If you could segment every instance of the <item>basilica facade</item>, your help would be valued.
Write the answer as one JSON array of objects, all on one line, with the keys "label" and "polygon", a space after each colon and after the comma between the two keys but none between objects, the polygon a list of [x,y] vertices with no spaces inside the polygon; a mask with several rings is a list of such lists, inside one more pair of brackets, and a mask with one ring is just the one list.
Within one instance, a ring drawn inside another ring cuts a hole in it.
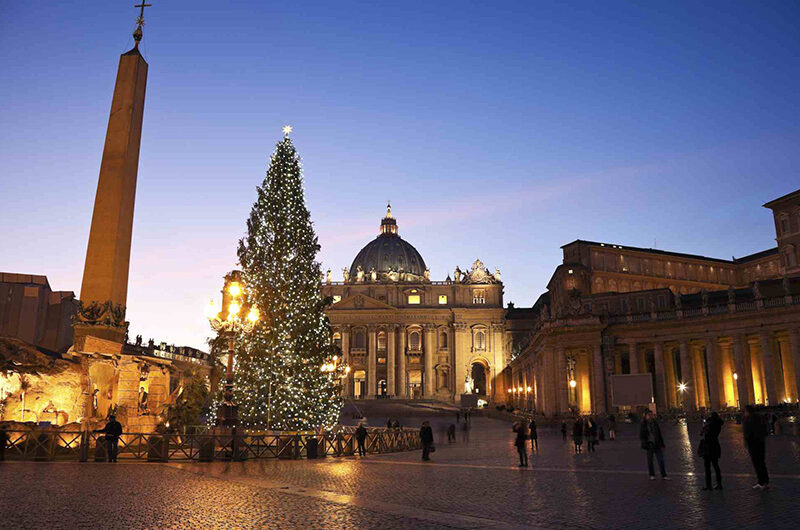
[{"label": "basilica facade", "polygon": [[351,370],[343,387],[344,396],[357,399],[378,398],[433,399],[459,403],[462,394],[472,394],[490,401],[497,399],[496,380],[509,361],[504,322],[503,287],[499,270],[490,272],[478,258],[468,270],[455,267],[453,276],[439,281],[432,280],[421,254],[399,235],[397,223],[389,206],[379,228],[379,234],[358,253],[350,266],[343,270],[343,281],[333,281],[329,270],[322,284],[323,295],[332,297],[333,303],[327,310],[335,340]]},{"label": "basilica facade", "polygon": [[[554,417],[568,413],[608,413],[636,405],[685,410],[739,408],[749,404],[773,405],[800,400],[800,190],[764,204],[773,212],[778,246],[750,255],[729,260],[607,243],[578,240],[563,246],[563,263],[556,268],[544,293],[531,308],[509,309],[504,317],[513,359],[495,384],[508,404]],[[631,402],[623,397],[626,376],[639,374],[650,388],[644,400]]]}]

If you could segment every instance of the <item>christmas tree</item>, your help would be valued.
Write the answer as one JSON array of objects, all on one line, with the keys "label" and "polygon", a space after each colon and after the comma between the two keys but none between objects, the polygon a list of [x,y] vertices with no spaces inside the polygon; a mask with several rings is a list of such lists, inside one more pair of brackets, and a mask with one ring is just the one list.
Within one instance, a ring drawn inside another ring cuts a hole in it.
[{"label": "christmas tree", "polygon": [[249,303],[258,307],[262,318],[252,331],[241,333],[237,338],[237,363],[234,399],[239,406],[240,421],[245,427],[296,430],[328,428],[336,424],[342,404],[336,374],[321,370],[336,353],[328,320],[324,312],[326,302],[320,292],[321,268],[315,257],[320,249],[305,202],[300,159],[289,136],[291,129],[287,125],[284,137],[277,145],[264,181],[257,191],[257,198],[247,222],[247,236],[239,242],[238,256]]}]

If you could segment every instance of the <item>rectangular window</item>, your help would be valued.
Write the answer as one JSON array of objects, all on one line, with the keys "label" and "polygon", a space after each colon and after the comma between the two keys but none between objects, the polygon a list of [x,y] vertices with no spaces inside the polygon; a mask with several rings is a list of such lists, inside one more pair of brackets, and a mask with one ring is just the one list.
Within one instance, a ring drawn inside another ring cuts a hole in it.
[{"label": "rectangular window", "polygon": [[473,290],[473,304],[485,304],[485,290],[481,289],[475,289],[477,290]]},{"label": "rectangular window", "polygon": [[448,303],[448,299],[447,295],[439,295],[438,299],[440,305],[445,305]]},{"label": "rectangular window", "polygon": [[421,298],[419,294],[413,294],[408,296],[408,304],[411,305],[417,305],[421,304]]}]

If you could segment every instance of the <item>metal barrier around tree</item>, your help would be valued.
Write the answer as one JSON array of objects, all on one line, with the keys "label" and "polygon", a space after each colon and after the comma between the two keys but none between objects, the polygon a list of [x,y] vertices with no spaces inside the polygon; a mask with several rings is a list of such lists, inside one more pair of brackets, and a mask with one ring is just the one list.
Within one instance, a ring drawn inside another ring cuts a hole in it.
[{"label": "metal barrier around tree", "polygon": [[[303,459],[316,452],[317,457],[333,457],[353,455],[356,451],[355,427],[339,427],[335,431],[318,434],[307,432],[243,432],[234,437],[231,433],[215,432],[182,434],[164,433],[123,433],[118,444],[118,459],[124,461],[197,461],[270,459]],[[103,461],[107,459],[105,438],[103,434],[89,431],[62,431],[55,429],[34,429],[27,430],[7,430],[8,440],[4,457],[10,460],[58,461]],[[365,445],[367,453],[375,454],[415,450],[421,448],[418,429],[409,428],[389,429],[369,428]]]}]

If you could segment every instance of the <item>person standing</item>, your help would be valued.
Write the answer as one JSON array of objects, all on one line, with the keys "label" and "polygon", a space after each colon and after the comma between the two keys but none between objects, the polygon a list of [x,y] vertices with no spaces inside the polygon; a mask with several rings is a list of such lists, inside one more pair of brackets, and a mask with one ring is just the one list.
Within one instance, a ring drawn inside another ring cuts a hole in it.
[{"label": "person standing", "polygon": [[765,489],[769,487],[769,478],[765,461],[765,448],[767,432],[767,426],[763,418],[758,414],[752,405],[748,405],[745,409],[745,413],[743,423],[743,434],[745,443],[758,478],[758,482],[752,489]]},{"label": "person standing", "polygon": [[461,413],[460,409],[456,411],[456,423],[458,424],[460,421]]},{"label": "person standing", "polygon": [[528,467],[528,461],[526,445],[527,435],[527,429],[524,421],[521,421],[514,424],[511,430],[516,433],[515,443],[518,453],[520,462],[518,467]]},{"label": "person standing", "polygon": [[357,443],[357,451],[359,455],[363,457],[366,456],[365,443],[367,436],[367,431],[362,422],[359,422],[358,426],[355,432],[355,436]]},{"label": "person standing", "polygon": [[456,428],[455,424],[450,424],[447,430],[447,435],[448,443],[451,443],[456,442]]},{"label": "person standing", "polygon": [[723,489],[719,461],[721,454],[721,447],[719,441],[719,436],[724,422],[717,412],[712,412],[710,416],[705,422],[703,429],[703,435],[701,443],[701,455],[704,461],[705,477],[705,485],[702,490],[712,490],[711,467],[713,465],[716,476],[716,489],[720,490]]},{"label": "person standing", "polygon": [[430,453],[433,446],[434,440],[432,429],[428,421],[424,421],[420,429],[420,439],[423,447],[422,456],[422,461],[430,461]]},{"label": "person standing", "polygon": [[573,427],[573,436],[574,448],[575,454],[580,454],[582,451],[584,425],[583,421],[580,417],[575,420]]},{"label": "person standing", "polygon": [[562,421],[561,426],[561,432],[563,441],[567,441],[567,425],[566,421]]},{"label": "person standing", "polygon": [[593,417],[588,417],[586,423],[588,436],[587,441],[588,447],[590,452],[596,452],[596,446],[598,442],[597,437],[598,439],[597,423]]},{"label": "person standing", "polygon": [[5,451],[9,438],[5,426],[0,426],[0,461],[5,461]]},{"label": "person standing", "polygon": [[536,421],[532,418],[530,423],[529,428],[531,443],[532,453],[538,453],[538,437]]},{"label": "person standing", "polygon": [[118,448],[119,439],[123,432],[122,425],[116,420],[116,416],[112,414],[109,416],[108,421],[104,428],[94,431],[104,433],[106,443],[107,455],[107,462],[117,462]]},{"label": "person standing", "polygon": [[643,449],[647,451],[647,457],[648,469],[650,480],[655,480],[655,476],[653,460],[653,455],[657,458],[662,479],[669,480],[665,468],[664,458],[662,450],[665,446],[658,422],[655,419],[651,410],[646,410],[644,414],[644,418],[640,426],[640,438]]},{"label": "person standing", "polygon": [[616,422],[615,417],[612,413],[608,419],[609,424],[608,425],[609,440],[615,440],[616,426]]}]

